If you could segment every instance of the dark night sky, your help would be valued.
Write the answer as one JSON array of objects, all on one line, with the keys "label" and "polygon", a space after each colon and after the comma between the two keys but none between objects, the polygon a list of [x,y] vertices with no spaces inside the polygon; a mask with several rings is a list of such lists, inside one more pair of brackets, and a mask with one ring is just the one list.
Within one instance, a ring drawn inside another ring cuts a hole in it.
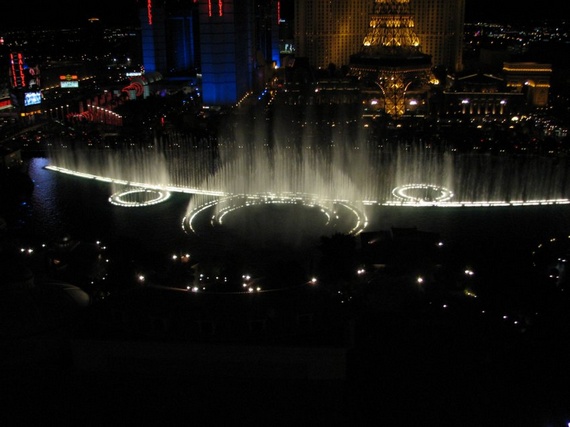
[{"label": "dark night sky", "polygon": [[517,21],[522,22],[540,19],[569,19],[570,15],[565,8],[560,8],[560,3],[552,0],[545,0],[536,4],[541,6],[529,5],[519,0],[466,0],[466,22],[476,22],[478,21],[506,23]]},{"label": "dark night sky", "polygon": [[[14,3],[15,7],[20,7],[22,11],[15,10],[11,13],[4,11],[0,15],[0,32],[8,27],[12,28],[20,24],[24,26],[44,26],[59,27],[64,26],[71,27],[85,22],[90,17],[99,17],[108,25],[118,25],[127,23],[138,25],[137,9],[139,4],[146,5],[146,0],[94,0],[82,2],[75,0],[29,0],[28,2]],[[568,12],[562,11],[554,0],[546,0],[540,3],[545,7],[537,8],[527,8],[524,3],[519,0],[466,0],[466,22],[483,21],[507,22],[512,19],[529,21],[536,18],[558,18],[569,16]],[[294,0],[281,0],[292,4]]]},{"label": "dark night sky", "polygon": [[0,31],[8,26],[12,28],[20,26],[25,27],[35,26],[56,27],[74,27],[82,24],[92,17],[98,17],[110,25],[130,23],[138,24],[138,3],[146,4],[146,0],[109,0],[91,0],[87,1],[67,0],[29,0],[28,2],[14,3],[22,8],[23,12],[8,13],[4,10],[0,15]]}]

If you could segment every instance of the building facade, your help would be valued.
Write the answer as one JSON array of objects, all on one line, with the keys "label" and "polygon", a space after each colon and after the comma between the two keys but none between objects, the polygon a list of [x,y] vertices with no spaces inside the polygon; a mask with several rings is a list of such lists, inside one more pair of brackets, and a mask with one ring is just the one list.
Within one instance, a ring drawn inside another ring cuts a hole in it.
[{"label": "building facade", "polygon": [[252,78],[254,70],[254,55],[252,32],[253,2],[248,0],[236,0],[232,1],[199,1],[199,16],[201,51],[202,93],[204,105],[212,105],[221,106],[234,104],[251,90],[253,82]]},{"label": "building facade", "polygon": [[199,51],[199,37],[197,4],[193,2],[187,2],[176,1],[167,3],[163,1],[156,0],[153,2],[149,1],[145,6],[139,9],[139,19],[141,26],[141,38],[143,66],[146,72],[158,72],[164,75],[183,72],[199,67],[200,56]]},{"label": "building facade", "polygon": [[327,68],[330,64],[334,64],[338,67],[349,64],[350,55],[359,49],[368,28],[370,15],[374,2],[370,0],[353,0],[339,1],[317,0],[295,0],[294,11],[294,35],[296,56],[307,57],[311,66],[318,68]]},{"label": "building facade", "polygon": [[[362,46],[362,41],[368,32],[370,14],[374,5],[374,0],[329,1],[325,0],[295,0],[294,37],[297,56],[306,56],[313,67],[327,68],[331,63],[340,66],[348,64],[350,56]],[[463,42],[465,6],[465,0],[410,0],[410,7],[414,22],[414,30],[418,37],[422,51],[431,56],[433,65],[446,67],[449,71],[461,71],[463,67]]]},{"label": "building facade", "polygon": [[465,0],[410,0],[410,6],[415,22],[415,31],[419,39],[422,51],[432,56],[432,63],[434,67],[443,66],[450,72],[458,72],[463,70],[463,50],[465,7]]},{"label": "building facade", "polygon": [[166,54],[167,50],[166,41],[165,12],[163,7],[149,4],[149,8],[139,8],[139,16],[141,27],[142,62],[146,72],[160,72],[164,73],[167,69]]},{"label": "building facade", "polygon": [[549,102],[550,79],[552,71],[551,64],[544,64],[532,62],[505,62],[501,73],[496,75],[481,73],[476,73],[452,78],[448,83],[448,87],[443,93],[444,104],[441,112],[448,116],[467,116],[471,118],[480,118],[485,117],[504,118],[527,113],[536,109],[547,107]]},{"label": "building facade", "polygon": [[552,73],[552,68],[551,64],[543,64],[532,62],[505,62],[502,70],[505,77],[506,83],[511,92],[526,93],[526,103],[533,107],[547,107],[549,103],[550,80]]},{"label": "building facade", "polygon": [[188,75],[199,70],[202,80],[202,95],[204,104],[215,106],[233,105],[249,93],[262,90],[271,76],[271,70],[280,63],[279,40],[279,0],[198,0],[194,1],[174,0],[153,0],[140,5],[139,14],[141,29],[143,65],[146,73],[160,73],[166,78]]}]

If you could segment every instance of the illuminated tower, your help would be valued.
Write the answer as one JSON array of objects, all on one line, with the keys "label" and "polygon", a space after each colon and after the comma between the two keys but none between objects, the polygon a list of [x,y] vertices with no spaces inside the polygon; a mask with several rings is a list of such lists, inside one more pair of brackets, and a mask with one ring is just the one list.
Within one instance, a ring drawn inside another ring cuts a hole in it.
[{"label": "illuminated tower", "polygon": [[[327,67],[331,62],[339,66],[346,65],[356,46],[361,44],[363,35],[368,31],[370,13],[374,3],[370,0],[347,0],[341,1],[319,0],[295,0],[295,47],[298,55],[307,57],[311,65],[318,67]],[[432,65],[443,66],[452,71],[461,71],[463,67],[463,45],[465,6],[465,0],[410,0],[410,6],[415,25],[414,29],[424,53],[432,56]]]},{"label": "illuminated tower", "polygon": [[405,114],[407,110],[413,110],[426,103],[427,94],[432,77],[431,66],[431,56],[420,52],[419,39],[414,30],[414,22],[411,12],[409,0],[375,0],[368,33],[364,38],[363,45],[360,52],[351,56],[349,66],[350,74],[358,77],[365,87],[373,92],[375,88],[379,88],[380,92],[379,100],[385,112],[394,117],[399,117]]}]

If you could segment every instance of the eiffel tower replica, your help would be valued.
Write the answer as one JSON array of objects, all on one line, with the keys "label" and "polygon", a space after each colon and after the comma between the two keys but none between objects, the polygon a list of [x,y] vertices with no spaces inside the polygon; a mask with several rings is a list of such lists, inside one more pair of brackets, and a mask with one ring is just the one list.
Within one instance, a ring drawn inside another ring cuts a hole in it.
[{"label": "eiffel tower replica", "polygon": [[381,91],[379,99],[383,100],[385,112],[395,118],[401,117],[406,111],[407,101],[424,102],[429,88],[429,83],[432,79],[432,64],[430,55],[422,53],[419,46],[419,39],[414,30],[414,22],[410,7],[409,0],[375,0],[373,10],[370,16],[370,22],[369,31],[365,38],[360,52],[350,56],[349,75],[357,77],[364,85],[364,90],[368,89],[372,93]]}]

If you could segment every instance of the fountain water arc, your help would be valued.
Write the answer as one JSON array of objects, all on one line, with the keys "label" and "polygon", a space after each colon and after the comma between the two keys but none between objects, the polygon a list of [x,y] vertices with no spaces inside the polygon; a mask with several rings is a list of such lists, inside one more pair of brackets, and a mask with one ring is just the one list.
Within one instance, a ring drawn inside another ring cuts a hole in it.
[{"label": "fountain water arc", "polygon": [[58,172],[109,183],[112,189],[110,202],[120,206],[136,207],[163,202],[173,192],[192,194],[184,221],[186,230],[193,230],[193,221],[199,213],[214,209],[214,222],[221,223],[229,212],[256,204],[271,203],[296,203],[319,206],[329,215],[340,207],[354,217],[354,226],[349,228],[350,233],[361,233],[367,222],[363,207],[372,205],[410,207],[476,207],[569,204],[570,176],[566,159],[528,155],[497,155],[455,152],[435,149],[421,143],[376,146],[358,141],[342,144],[303,143],[295,144],[277,139],[270,144],[253,142],[245,137],[219,138],[215,144],[205,143],[190,136],[170,137],[168,145],[157,139],[151,146],[113,150],[54,150],[50,155],[50,164],[46,168]]}]

